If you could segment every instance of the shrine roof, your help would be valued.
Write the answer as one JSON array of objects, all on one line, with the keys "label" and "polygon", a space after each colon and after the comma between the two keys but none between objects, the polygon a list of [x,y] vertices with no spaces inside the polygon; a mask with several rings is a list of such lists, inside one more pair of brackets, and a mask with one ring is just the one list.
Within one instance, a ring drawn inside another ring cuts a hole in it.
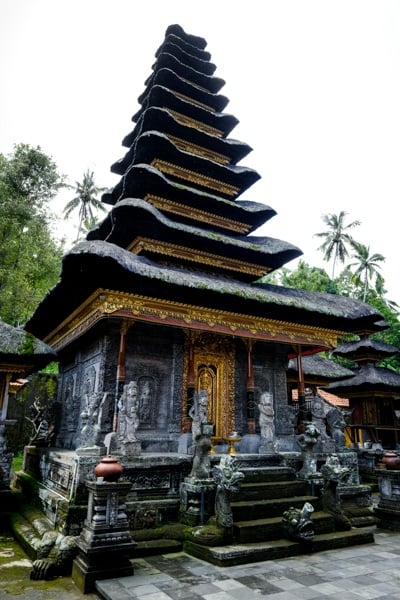
[{"label": "shrine roof", "polygon": [[36,368],[41,369],[51,362],[57,360],[57,354],[52,348],[23,329],[14,327],[0,320],[0,371],[3,370],[3,366],[18,365],[29,365],[31,369]]},{"label": "shrine roof", "polygon": [[390,344],[384,342],[380,340],[374,340],[367,337],[362,337],[360,340],[347,342],[341,345],[334,350],[334,354],[341,357],[347,358],[356,362],[363,361],[368,361],[377,362],[383,360],[384,358],[396,355],[400,353],[399,348]]},{"label": "shrine roof", "polygon": [[[331,381],[336,381],[354,376],[353,371],[329,359],[317,354],[307,356],[303,356],[301,360],[305,381],[307,383],[315,382],[319,383]],[[292,377],[297,379],[298,373],[297,360],[293,358],[289,360],[288,367],[288,378]]]},{"label": "shrine roof", "polygon": [[229,102],[228,98],[220,94],[213,94],[194,85],[190,82],[183,79],[176,74],[173,70],[166,68],[162,68],[154,72],[148,81],[148,85],[144,91],[138,99],[139,104],[145,103],[152,85],[157,85],[168,89],[173,93],[186,97],[189,102],[198,103],[205,106],[209,110],[219,112],[223,111]]},{"label": "shrine roof", "polygon": [[137,122],[143,112],[150,106],[156,106],[170,111],[174,111],[180,119],[184,120],[193,119],[198,127],[198,128],[211,131],[216,135],[222,137],[226,137],[234,128],[239,122],[237,118],[228,113],[212,111],[196,104],[192,101],[179,96],[173,91],[163,85],[157,84],[150,88],[148,94],[146,94],[141,107],[132,117],[132,122]]},{"label": "shrine roof", "polygon": [[153,70],[158,64],[158,60],[165,54],[173,55],[175,59],[199,73],[208,76],[212,76],[216,69],[216,65],[210,62],[210,57],[205,59],[197,56],[192,52],[192,47],[187,46],[184,49],[177,38],[174,39],[170,36],[165,39],[163,43],[159,48],[156,54],[157,62],[152,66]]},{"label": "shrine roof", "polygon": [[353,397],[360,393],[366,392],[375,393],[400,393],[400,375],[392,370],[381,367],[378,367],[371,363],[363,363],[358,369],[352,377],[345,380],[332,383],[324,388],[329,392],[342,396]]},{"label": "shrine roof", "polygon": [[[158,55],[156,63],[151,67],[154,69],[168,68],[174,71],[181,77],[196,84],[201,88],[211,93],[218,93],[225,84],[224,80],[218,77],[212,75],[208,75],[179,60],[179,58],[170,52],[163,51]],[[151,74],[144,84],[148,85],[151,80],[152,76]],[[196,68],[199,63],[196,61]]]},{"label": "shrine roof", "polygon": [[375,309],[364,303],[350,298],[258,283],[250,284],[227,278],[170,266],[156,264],[148,259],[131,253],[108,242],[95,240],[80,243],[64,256],[61,280],[46,296],[27,325],[27,329],[42,339],[60,323],[87,298],[89,294],[100,288],[132,293],[140,289],[140,293],[149,297],[181,302],[222,311],[229,309],[241,314],[280,320],[287,323],[299,323],[316,327],[330,328],[348,332],[356,332],[367,329],[383,317]]},{"label": "shrine roof", "polygon": [[157,131],[148,131],[139,136],[127,157],[113,164],[112,171],[123,175],[129,165],[143,163],[151,164],[163,172],[165,170],[169,176],[175,179],[191,182],[194,186],[203,189],[217,191],[220,195],[229,199],[235,199],[258,180],[260,176],[256,171],[247,167],[235,165],[222,165],[189,152],[181,150],[165,135]]},{"label": "shrine roof", "polygon": [[276,211],[266,204],[247,200],[238,200],[232,201],[195,188],[172,181],[157,169],[147,164],[139,164],[130,167],[114,188],[101,196],[104,203],[113,204],[128,197],[145,198],[149,195],[157,197],[186,208],[187,220],[191,222],[195,221],[200,224],[200,217],[204,214],[203,220],[209,220],[211,226],[230,230],[229,222],[218,225],[213,217],[214,214],[223,219],[236,221],[242,233],[248,233],[257,228],[276,215]]},{"label": "shrine roof", "polygon": [[[225,156],[225,162],[236,163],[250,153],[252,149],[248,144],[239,141],[232,138],[223,138],[210,135],[203,131],[192,128],[178,121],[168,110],[158,107],[149,107],[140,117],[133,131],[124,138],[123,145],[129,148],[133,145],[139,136],[148,131],[158,131],[163,134],[169,134],[178,138],[190,148],[190,146],[199,147],[199,151],[210,151],[221,156],[221,161]],[[120,162],[121,168],[127,168],[131,162],[134,149],[127,153],[124,159]]]},{"label": "shrine roof", "polygon": [[[280,267],[302,254],[300,249],[284,241],[269,237],[229,235],[203,228],[195,227],[171,220],[149,203],[141,199],[132,198],[123,200],[117,203],[102,222],[86,236],[88,240],[106,240],[124,248],[131,245],[135,239],[148,238],[160,241],[169,242],[189,249],[193,259],[197,260],[197,253],[201,254],[203,250],[225,259],[232,258],[266,268],[264,274]],[[189,255],[184,262],[188,263],[192,259]],[[220,269],[226,268],[224,263]],[[253,275],[252,279],[258,278]]]},{"label": "shrine roof", "polygon": [[200,41],[201,39],[200,45],[197,43],[190,43],[186,35],[180,27],[180,31],[168,28],[166,32],[164,41],[157,50],[155,55],[156,57],[160,54],[166,43],[171,43],[179,46],[183,50],[189,54],[198,58],[204,61],[211,60],[211,54],[205,48],[207,44],[205,39],[201,38],[196,38]]}]

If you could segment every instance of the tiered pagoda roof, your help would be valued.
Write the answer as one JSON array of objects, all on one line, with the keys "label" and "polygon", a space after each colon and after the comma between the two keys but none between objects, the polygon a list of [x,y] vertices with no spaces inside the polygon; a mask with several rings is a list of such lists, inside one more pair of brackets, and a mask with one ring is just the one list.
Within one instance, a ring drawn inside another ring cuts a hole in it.
[{"label": "tiered pagoda roof", "polygon": [[132,118],[136,126],[123,140],[129,151],[111,169],[122,177],[115,187],[103,196],[103,201],[111,205],[110,213],[87,237],[64,257],[61,281],[46,297],[28,324],[29,330],[60,349],[104,316],[125,316],[166,325],[205,330],[252,338],[306,345],[311,349],[330,349],[344,332],[374,331],[382,316],[365,303],[326,294],[318,294],[259,283],[259,278],[302,254],[300,249],[287,242],[266,236],[256,236],[253,232],[277,213],[268,205],[238,198],[260,177],[256,171],[237,164],[252,150],[247,144],[230,138],[229,134],[239,121],[223,111],[228,99],[219,93],[225,81],[214,76],[215,69],[204,39],[186,34],[179,25],[167,28],[165,39],[156,54],[156,60],[139,100],[140,108]]},{"label": "tiered pagoda roof", "polygon": [[324,388],[328,391],[337,395],[351,398],[360,396],[367,394],[371,397],[376,396],[387,396],[398,395],[400,392],[400,375],[394,371],[378,365],[377,364],[385,358],[399,354],[399,348],[381,341],[370,339],[368,336],[362,335],[359,340],[345,343],[334,350],[333,354],[346,358],[356,363],[357,367],[352,376],[341,381],[337,381]]}]

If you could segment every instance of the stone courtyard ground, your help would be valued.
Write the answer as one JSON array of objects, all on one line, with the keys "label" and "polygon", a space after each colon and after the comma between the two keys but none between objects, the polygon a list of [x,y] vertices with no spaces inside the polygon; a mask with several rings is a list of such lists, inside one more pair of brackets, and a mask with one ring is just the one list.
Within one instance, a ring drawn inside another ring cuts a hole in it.
[{"label": "stone courtyard ground", "polygon": [[0,530],[0,600],[73,600],[134,600],[256,600],[263,598],[270,600],[360,600],[365,599],[400,600],[400,532],[375,530],[375,543],[329,551],[297,557],[223,568],[214,566],[180,552],[175,554],[150,557],[134,560],[135,574],[131,577],[98,582],[98,594],[82,594],[69,576],[49,581],[30,581],[31,562],[7,530]]}]

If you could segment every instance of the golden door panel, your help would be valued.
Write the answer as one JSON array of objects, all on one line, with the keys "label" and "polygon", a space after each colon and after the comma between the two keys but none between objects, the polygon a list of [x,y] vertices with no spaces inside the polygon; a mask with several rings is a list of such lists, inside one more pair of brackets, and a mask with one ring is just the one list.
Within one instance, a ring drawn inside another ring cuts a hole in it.
[{"label": "golden door panel", "polygon": [[215,435],[220,438],[229,436],[235,428],[234,381],[234,361],[235,355],[233,342],[228,338],[210,334],[198,334],[192,342],[193,346],[193,366],[195,385],[195,391],[206,390],[208,394],[208,420],[215,425]]}]

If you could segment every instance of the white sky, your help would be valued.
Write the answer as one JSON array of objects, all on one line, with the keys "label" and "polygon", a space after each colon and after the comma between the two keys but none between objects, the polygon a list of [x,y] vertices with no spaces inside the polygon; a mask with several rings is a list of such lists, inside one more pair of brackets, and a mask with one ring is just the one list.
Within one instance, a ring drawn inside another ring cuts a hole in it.
[{"label": "white sky", "polygon": [[[126,154],[121,139],[134,128],[131,118],[139,106],[137,101],[169,24],[178,23],[189,33],[204,37],[217,69],[215,74],[227,82],[220,92],[231,100],[225,110],[241,121],[230,136],[245,142],[254,149],[240,164],[256,169],[262,177],[241,198],[267,203],[279,213],[256,233],[282,239],[301,247],[305,261],[332,272],[317,249],[322,241],[313,234],[325,230],[321,215],[348,211],[348,222],[359,219],[363,224],[352,232],[355,238],[386,257],[382,270],[389,298],[400,304],[400,279],[398,254],[400,182],[400,0],[229,0],[152,0],[0,0],[0,153],[9,153],[14,143],[38,145],[53,158],[72,184],[90,167],[99,186],[112,186],[120,179],[109,171],[111,164]],[[59,215],[69,197],[68,193],[53,204]],[[286,265],[293,270],[297,260]]]}]

